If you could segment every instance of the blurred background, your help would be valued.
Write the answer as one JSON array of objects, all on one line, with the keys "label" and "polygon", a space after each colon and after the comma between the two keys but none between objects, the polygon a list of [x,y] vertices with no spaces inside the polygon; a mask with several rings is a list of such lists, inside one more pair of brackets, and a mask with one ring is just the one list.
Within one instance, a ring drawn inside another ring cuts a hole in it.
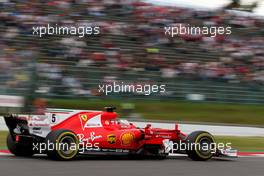
[{"label": "blurred background", "polygon": [[[122,116],[137,119],[147,119],[172,120],[194,122],[210,122],[239,124],[264,125],[264,30],[263,1],[247,1],[231,0],[207,2],[196,3],[172,1],[104,0],[62,0],[58,1],[50,0],[0,0],[0,105],[1,113],[28,112],[36,111],[37,108],[54,107],[58,108],[101,109],[105,106],[115,106]],[[32,27],[49,24],[63,26],[85,24],[89,25],[100,26],[100,35],[83,37],[73,36],[46,36],[40,37],[32,35]],[[232,26],[232,35],[219,35],[214,38],[200,35],[183,35],[172,38],[164,34],[164,27],[174,23],[189,24],[193,26]],[[98,91],[98,85],[113,82],[123,82],[129,84],[166,84],[166,92],[162,94],[156,93],[148,96],[134,93],[113,93],[106,96]]]}]

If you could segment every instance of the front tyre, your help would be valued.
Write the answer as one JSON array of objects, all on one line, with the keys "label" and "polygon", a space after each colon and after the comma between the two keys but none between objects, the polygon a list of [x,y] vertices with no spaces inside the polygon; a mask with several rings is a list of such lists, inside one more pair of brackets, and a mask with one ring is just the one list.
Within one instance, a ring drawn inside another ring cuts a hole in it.
[{"label": "front tyre", "polygon": [[187,141],[188,147],[186,151],[188,155],[188,157],[192,159],[192,160],[201,161],[205,161],[211,159],[214,153],[213,151],[215,151],[215,142],[214,138],[210,133],[203,131],[194,131],[196,132],[192,132],[187,138]]},{"label": "front tyre", "polygon": [[47,135],[46,140],[46,145],[47,149],[46,149],[48,157],[54,160],[71,160],[76,157],[77,153],[78,155],[79,145],[79,141],[77,136],[76,135],[76,134],[69,130],[65,130],[61,129],[60,130],[52,131]]}]

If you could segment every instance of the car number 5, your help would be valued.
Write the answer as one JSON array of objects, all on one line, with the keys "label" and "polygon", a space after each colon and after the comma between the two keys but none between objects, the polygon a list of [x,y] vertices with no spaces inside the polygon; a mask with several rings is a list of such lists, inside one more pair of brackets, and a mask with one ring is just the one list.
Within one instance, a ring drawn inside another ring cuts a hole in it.
[{"label": "car number 5", "polygon": [[56,114],[52,114],[51,121],[53,123],[55,123],[57,119]]}]

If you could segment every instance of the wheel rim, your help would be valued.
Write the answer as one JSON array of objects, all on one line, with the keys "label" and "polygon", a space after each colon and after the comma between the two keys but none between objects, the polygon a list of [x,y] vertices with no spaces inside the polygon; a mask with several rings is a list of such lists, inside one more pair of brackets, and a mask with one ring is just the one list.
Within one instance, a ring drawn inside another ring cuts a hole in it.
[{"label": "wheel rim", "polygon": [[207,138],[202,138],[199,143],[200,144],[200,148],[199,150],[201,154],[206,156],[211,154],[212,149],[211,151],[211,145],[212,141]]},{"label": "wheel rim", "polygon": [[203,137],[199,140],[198,144],[199,142],[199,146],[197,150],[196,150],[199,155],[204,158],[208,158],[212,156],[213,155],[212,150],[213,152],[213,147],[215,147],[211,144],[214,143],[213,139],[210,138],[206,136],[204,137]]},{"label": "wheel rim", "polygon": [[77,148],[77,144],[75,138],[74,138],[71,136],[64,136],[64,138],[63,136],[59,142],[59,148],[58,152],[61,156],[65,157],[70,158],[74,156],[75,156]]}]

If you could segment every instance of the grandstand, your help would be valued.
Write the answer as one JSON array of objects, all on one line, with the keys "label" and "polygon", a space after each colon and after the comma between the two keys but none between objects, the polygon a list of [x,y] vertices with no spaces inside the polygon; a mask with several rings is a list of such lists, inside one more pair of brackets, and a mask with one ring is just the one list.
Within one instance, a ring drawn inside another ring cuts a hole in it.
[{"label": "grandstand", "polygon": [[[151,95],[147,98],[154,99],[193,100],[192,96],[201,95],[199,100],[206,101],[248,103],[264,103],[264,55],[263,51],[264,45],[264,20],[251,17],[241,17],[224,11],[209,12],[173,7],[160,7],[140,2],[100,1],[91,1],[87,4],[80,1],[47,1],[43,2],[27,1],[27,3],[16,2],[16,4],[8,3],[0,5],[0,17],[2,22],[0,26],[0,45],[3,50],[0,54],[1,60],[7,64],[1,71],[1,84],[0,91],[6,94],[21,94],[26,93],[31,94],[34,88],[36,96],[47,97],[83,97],[104,98],[105,96],[97,92],[98,84],[113,81],[146,84],[144,83],[166,84],[166,94],[157,94]],[[47,36],[40,38],[32,35],[32,26],[36,24],[43,24],[48,22],[54,24],[77,24],[81,21],[99,25],[101,29],[101,35],[81,38],[74,36]],[[169,38],[164,35],[163,26],[172,23],[185,23],[197,25],[211,24],[215,25],[232,26],[232,36],[219,36],[212,38],[201,36],[189,36]],[[125,94],[112,94],[108,97],[122,97],[143,99],[145,95]],[[8,76],[12,69],[17,71]],[[10,60],[16,60],[11,65]],[[27,15],[23,16],[26,11]]]}]

